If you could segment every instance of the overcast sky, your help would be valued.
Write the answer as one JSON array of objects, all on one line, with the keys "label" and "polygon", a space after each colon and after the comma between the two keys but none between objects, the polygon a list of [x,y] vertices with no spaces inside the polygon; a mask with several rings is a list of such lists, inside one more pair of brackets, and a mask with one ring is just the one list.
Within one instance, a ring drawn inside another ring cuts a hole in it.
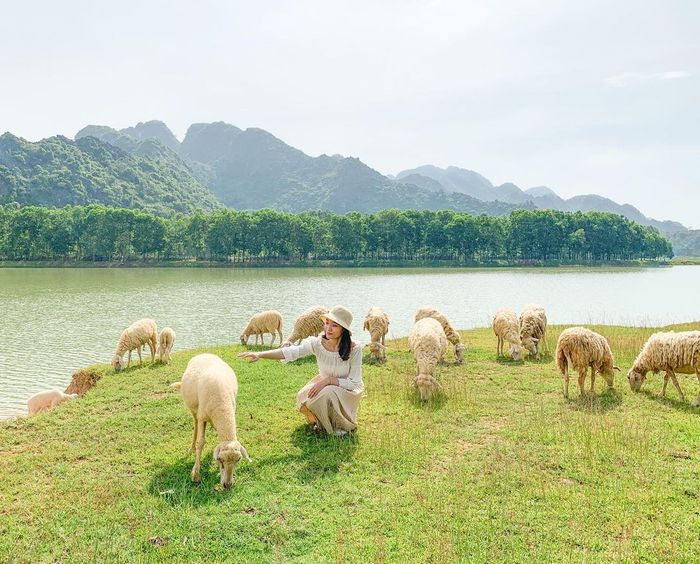
[{"label": "overcast sky", "polygon": [[592,192],[635,206],[651,218],[676,220],[700,229],[700,1],[514,1],[494,2],[439,1],[392,2],[372,1],[217,2],[205,1],[38,2],[27,0],[5,4],[0,21],[0,128],[33,141],[59,133],[71,137],[87,123],[123,128],[148,119],[163,119],[181,140],[191,122],[226,121],[242,128],[261,127],[308,154],[335,153],[357,157],[386,175],[424,164],[464,167],[479,172],[496,184],[511,181],[524,188],[546,184],[564,198]]}]

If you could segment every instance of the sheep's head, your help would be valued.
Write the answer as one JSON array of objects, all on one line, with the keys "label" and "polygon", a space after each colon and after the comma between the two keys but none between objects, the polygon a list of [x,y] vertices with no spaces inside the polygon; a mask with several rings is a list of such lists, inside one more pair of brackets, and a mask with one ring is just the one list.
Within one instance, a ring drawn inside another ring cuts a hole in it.
[{"label": "sheep's head", "polygon": [[125,366],[125,364],[122,357],[115,354],[111,362],[111,366],[117,371],[123,369]]},{"label": "sheep's head", "polygon": [[426,401],[434,394],[442,390],[441,386],[437,380],[432,375],[426,374],[418,374],[413,381],[414,386],[418,389],[421,397],[421,401]]},{"label": "sheep's head", "polygon": [[246,345],[248,336],[244,333],[240,335],[241,346],[242,345]]},{"label": "sheep's head", "polygon": [[528,351],[530,355],[535,356],[538,354],[538,343],[539,339],[532,337],[526,337],[522,339],[522,344],[524,348]]},{"label": "sheep's head", "polygon": [[511,343],[510,346],[510,354],[514,361],[522,361],[523,359],[523,347],[515,343]]},{"label": "sheep's head", "polygon": [[232,484],[233,473],[237,464],[243,458],[250,462],[251,460],[245,448],[238,440],[219,443],[214,451],[213,456],[219,467],[220,471],[220,483],[225,489],[229,489]]},{"label": "sheep's head", "polygon": [[385,351],[387,347],[378,342],[374,341],[368,345],[371,353],[375,358],[382,359],[386,357]]},{"label": "sheep's head", "polygon": [[638,392],[646,378],[646,373],[632,369],[630,369],[627,375],[631,391]]},{"label": "sheep's head", "polygon": [[464,361],[464,352],[466,351],[466,347],[463,343],[459,343],[454,346],[454,351],[456,359],[459,364],[462,364]]}]

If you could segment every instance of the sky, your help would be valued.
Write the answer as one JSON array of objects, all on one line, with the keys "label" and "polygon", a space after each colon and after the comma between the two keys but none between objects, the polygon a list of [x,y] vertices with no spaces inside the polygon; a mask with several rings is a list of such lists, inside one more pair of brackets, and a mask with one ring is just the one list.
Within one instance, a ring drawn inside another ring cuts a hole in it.
[{"label": "sky", "polygon": [[635,206],[650,218],[675,220],[697,230],[700,222],[700,1],[551,1],[311,1],[277,2],[122,0],[110,3],[66,0],[61,2],[25,0],[4,5],[0,22],[0,129],[33,141],[59,133],[71,137],[87,123],[123,128],[152,119],[163,120],[181,140],[191,123],[224,121],[242,128],[260,127],[313,157],[325,153],[357,157],[385,175],[422,165],[456,166],[477,171],[496,184],[512,182],[524,189],[545,184],[563,197],[594,193]]}]

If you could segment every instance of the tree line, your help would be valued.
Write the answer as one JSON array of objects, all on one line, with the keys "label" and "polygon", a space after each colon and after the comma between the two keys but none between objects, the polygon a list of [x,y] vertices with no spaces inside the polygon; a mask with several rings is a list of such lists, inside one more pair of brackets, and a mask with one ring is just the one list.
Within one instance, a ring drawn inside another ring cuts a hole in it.
[{"label": "tree line", "polygon": [[0,205],[0,260],[13,261],[59,260],[66,261],[205,260],[240,263],[329,260],[402,261],[423,261],[446,260],[461,263],[533,260],[578,263],[594,261],[657,259],[673,256],[671,244],[654,228],[642,226],[618,215],[598,212],[563,212],[552,210],[517,210],[500,217],[445,211],[384,210],[374,214],[318,212],[289,213],[266,209],[248,212],[226,209],[165,218],[139,210],[106,207],[101,205],[75,206],[53,209],[32,206]]}]

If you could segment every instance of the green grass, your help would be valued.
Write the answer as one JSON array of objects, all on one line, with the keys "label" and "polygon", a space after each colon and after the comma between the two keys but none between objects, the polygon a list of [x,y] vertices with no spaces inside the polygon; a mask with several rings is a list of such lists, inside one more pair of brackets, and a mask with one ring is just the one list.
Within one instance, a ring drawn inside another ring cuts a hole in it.
[{"label": "green grass", "polygon": [[[211,453],[217,439],[209,428],[200,486],[190,483],[192,422],[178,394],[170,389],[196,351],[178,352],[169,366],[147,364],[116,374],[102,365],[103,379],[85,397],[45,414],[0,423],[0,561],[314,561],[372,562],[377,561],[693,561],[700,555],[700,412],[688,404],[699,390],[695,377],[679,376],[688,402],[680,403],[670,385],[666,401],[658,398],[663,377],[650,374],[641,394],[630,393],[624,374],[652,329],[591,327],[607,336],[624,375],[616,377],[615,390],[603,392],[601,377],[597,396],[580,398],[573,378],[569,402],[562,397],[562,385],[551,358],[521,363],[495,359],[496,340],[489,329],[462,332],[468,347],[465,366],[454,365],[451,353],[437,372],[445,394],[423,406],[409,384],[415,369],[404,339],[392,342],[386,365],[365,365],[366,396],[360,406],[358,431],[348,439],[313,434],[294,410],[294,393],[316,372],[313,357],[288,366],[273,362],[243,363],[235,357],[241,346],[208,348],[234,366],[240,386],[237,416],[240,437],[254,461],[239,464],[233,490],[220,492]],[[560,327],[552,327],[548,339],[553,350]],[[675,327],[700,329],[700,322]]]}]

